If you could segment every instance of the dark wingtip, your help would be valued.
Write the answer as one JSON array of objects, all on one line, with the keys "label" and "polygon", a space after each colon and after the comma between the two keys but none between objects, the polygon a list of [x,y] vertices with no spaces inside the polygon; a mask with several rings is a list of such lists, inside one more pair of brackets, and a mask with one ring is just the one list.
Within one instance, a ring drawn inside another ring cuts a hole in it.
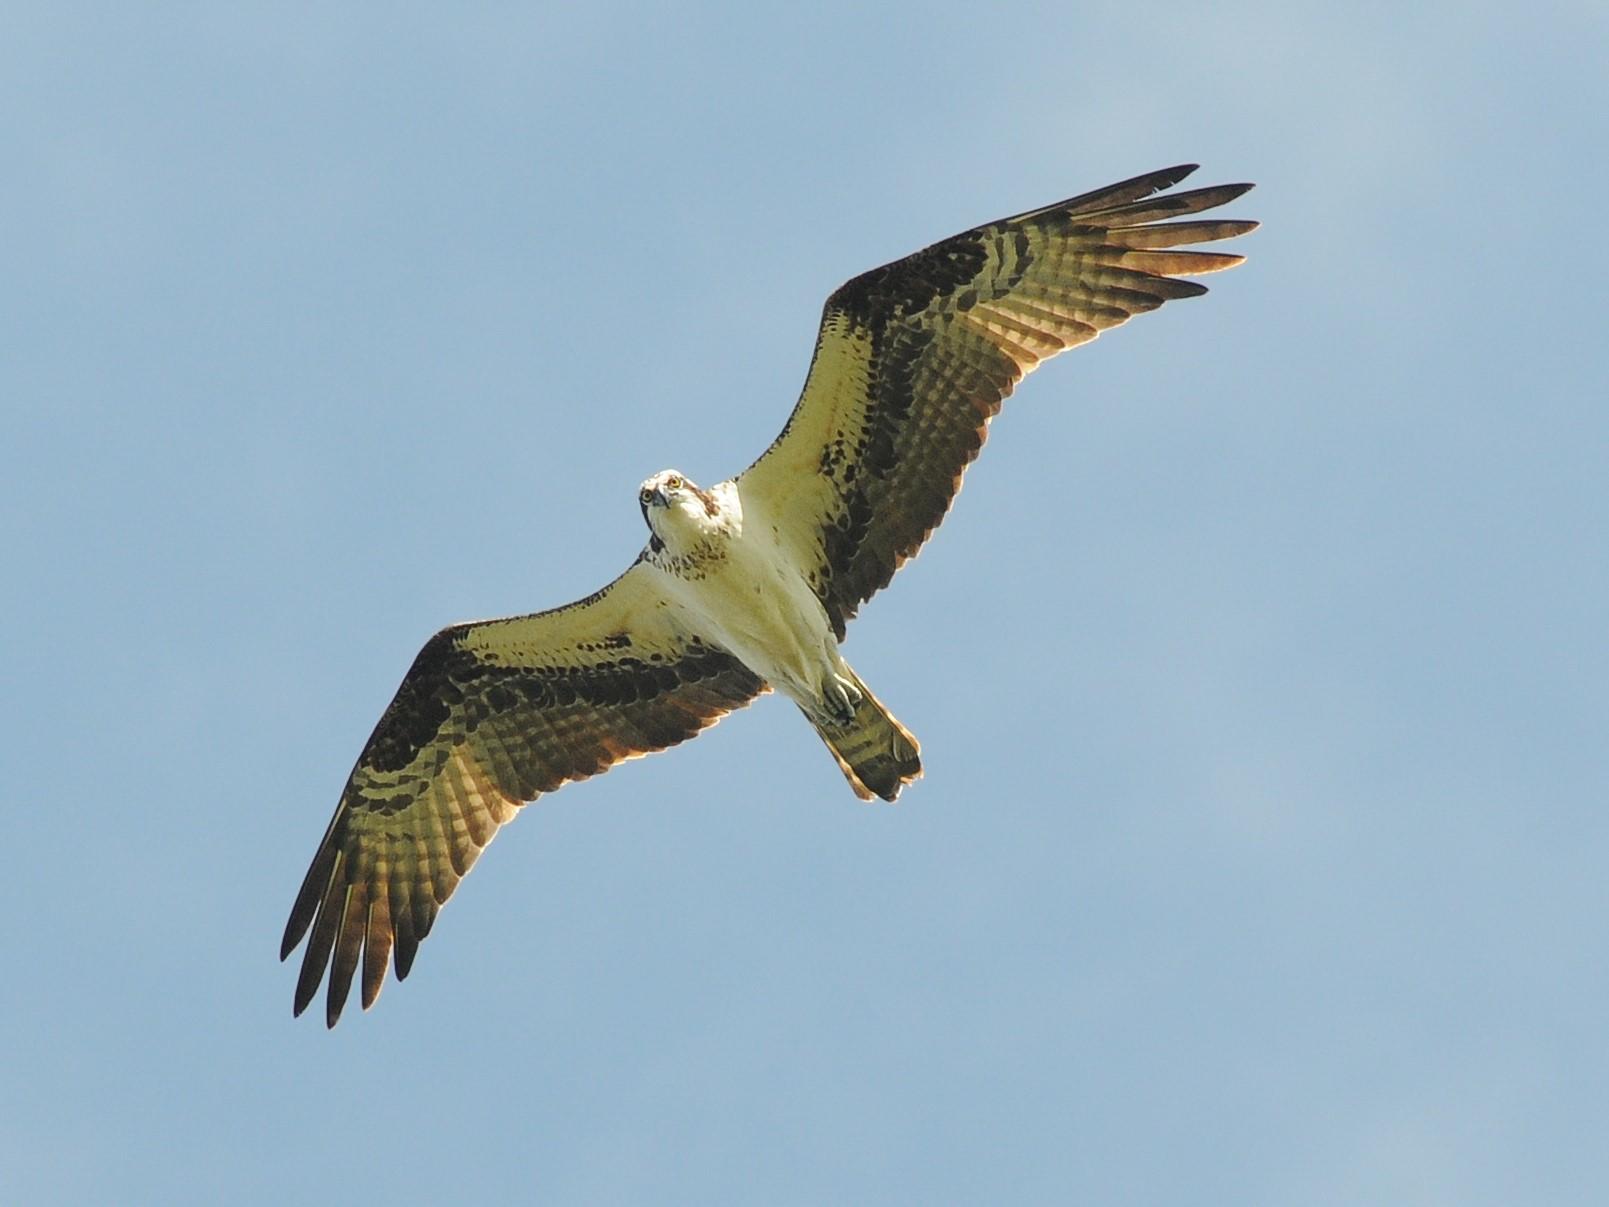
[{"label": "dark wingtip", "polygon": [[406,980],[411,970],[417,953],[418,943],[417,939],[410,935],[406,943],[399,938],[394,948],[393,955],[395,975],[399,982]]},{"label": "dark wingtip", "polygon": [[307,1008],[316,993],[318,982],[306,983],[307,978],[303,977],[299,982],[293,1003],[293,1017],[300,1017]]},{"label": "dark wingtip", "polygon": [[280,958],[282,962],[299,945],[317,915],[319,903],[328,884],[331,869],[336,853],[327,833],[307,872],[299,889],[283,934]]},{"label": "dark wingtip", "polygon": [[313,911],[307,908],[304,901],[308,894],[305,889],[301,892],[283,931],[279,957],[282,963],[298,947],[306,933],[313,916]]}]

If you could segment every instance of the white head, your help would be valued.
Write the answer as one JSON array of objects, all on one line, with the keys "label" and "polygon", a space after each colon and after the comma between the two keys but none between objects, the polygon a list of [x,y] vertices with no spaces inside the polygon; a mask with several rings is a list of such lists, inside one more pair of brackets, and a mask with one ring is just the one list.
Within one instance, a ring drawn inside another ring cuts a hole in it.
[{"label": "white head", "polygon": [[638,496],[644,517],[652,533],[668,546],[679,547],[698,540],[719,526],[720,508],[712,494],[703,490],[676,470],[664,470],[645,480],[640,486]]}]

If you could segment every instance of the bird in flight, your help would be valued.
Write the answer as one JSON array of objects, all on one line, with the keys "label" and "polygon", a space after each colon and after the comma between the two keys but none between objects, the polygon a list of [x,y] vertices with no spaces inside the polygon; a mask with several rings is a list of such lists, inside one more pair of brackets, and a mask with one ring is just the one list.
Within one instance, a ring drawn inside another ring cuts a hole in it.
[{"label": "bird in flight", "polygon": [[1038,363],[1170,300],[1200,295],[1206,287],[1180,278],[1232,268],[1243,256],[1184,248],[1248,233],[1256,222],[1188,217],[1237,199],[1249,183],[1166,193],[1196,168],[1185,165],[1147,174],[962,233],[846,282],[827,299],[803,394],[776,441],[742,474],[705,489],[673,469],[652,475],[637,492],[649,541],[626,572],[588,598],[546,612],[449,626],[426,642],[361,752],[297,896],[282,939],[281,960],[308,938],[293,1005],[301,1015],[328,971],[326,1025],[335,1025],[360,967],[363,1008],[375,1003],[390,960],[403,980],[440,909],[501,826],[527,801],[623,761],[677,744],[773,688],[792,700],[826,745],[859,798],[893,800],[921,771],[918,742],[865,685],[839,652],[848,623],[942,520],[1005,397]]}]

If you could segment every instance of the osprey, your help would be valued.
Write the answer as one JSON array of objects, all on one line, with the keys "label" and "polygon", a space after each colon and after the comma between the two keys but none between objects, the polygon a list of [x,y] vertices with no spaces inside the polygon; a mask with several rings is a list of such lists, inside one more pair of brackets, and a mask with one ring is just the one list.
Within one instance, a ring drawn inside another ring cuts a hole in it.
[{"label": "osprey", "polygon": [[1224,205],[1252,187],[1236,184],[1159,195],[1195,170],[1187,165],[1151,173],[963,233],[850,280],[828,298],[803,393],[779,437],[748,470],[706,490],[671,469],[645,480],[637,497],[651,536],[633,564],[611,584],[581,601],[537,614],[450,626],[426,642],[363,749],[297,896],[283,938],[282,961],[311,931],[293,1001],[296,1015],[306,1009],[328,968],[327,1026],[336,1023],[361,963],[363,1008],[377,1000],[389,957],[403,980],[442,906],[497,831],[526,801],[629,759],[680,743],[773,687],[793,701],[822,738],[858,797],[892,800],[921,772],[918,743],[862,682],[840,653],[847,623],[941,522],[1004,397],[1039,362],[1169,300],[1200,295],[1206,287],[1177,278],[1232,268],[1243,256],[1179,248],[1250,232],[1253,221],[1173,220]]}]

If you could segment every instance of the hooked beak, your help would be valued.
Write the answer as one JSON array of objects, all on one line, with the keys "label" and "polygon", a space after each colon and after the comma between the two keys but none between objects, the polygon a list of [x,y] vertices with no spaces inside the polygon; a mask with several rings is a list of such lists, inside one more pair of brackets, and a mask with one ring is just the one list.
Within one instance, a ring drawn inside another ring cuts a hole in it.
[{"label": "hooked beak", "polygon": [[651,493],[650,500],[651,505],[658,507],[664,507],[668,505],[669,499],[663,487],[660,486],[655,488]]}]

